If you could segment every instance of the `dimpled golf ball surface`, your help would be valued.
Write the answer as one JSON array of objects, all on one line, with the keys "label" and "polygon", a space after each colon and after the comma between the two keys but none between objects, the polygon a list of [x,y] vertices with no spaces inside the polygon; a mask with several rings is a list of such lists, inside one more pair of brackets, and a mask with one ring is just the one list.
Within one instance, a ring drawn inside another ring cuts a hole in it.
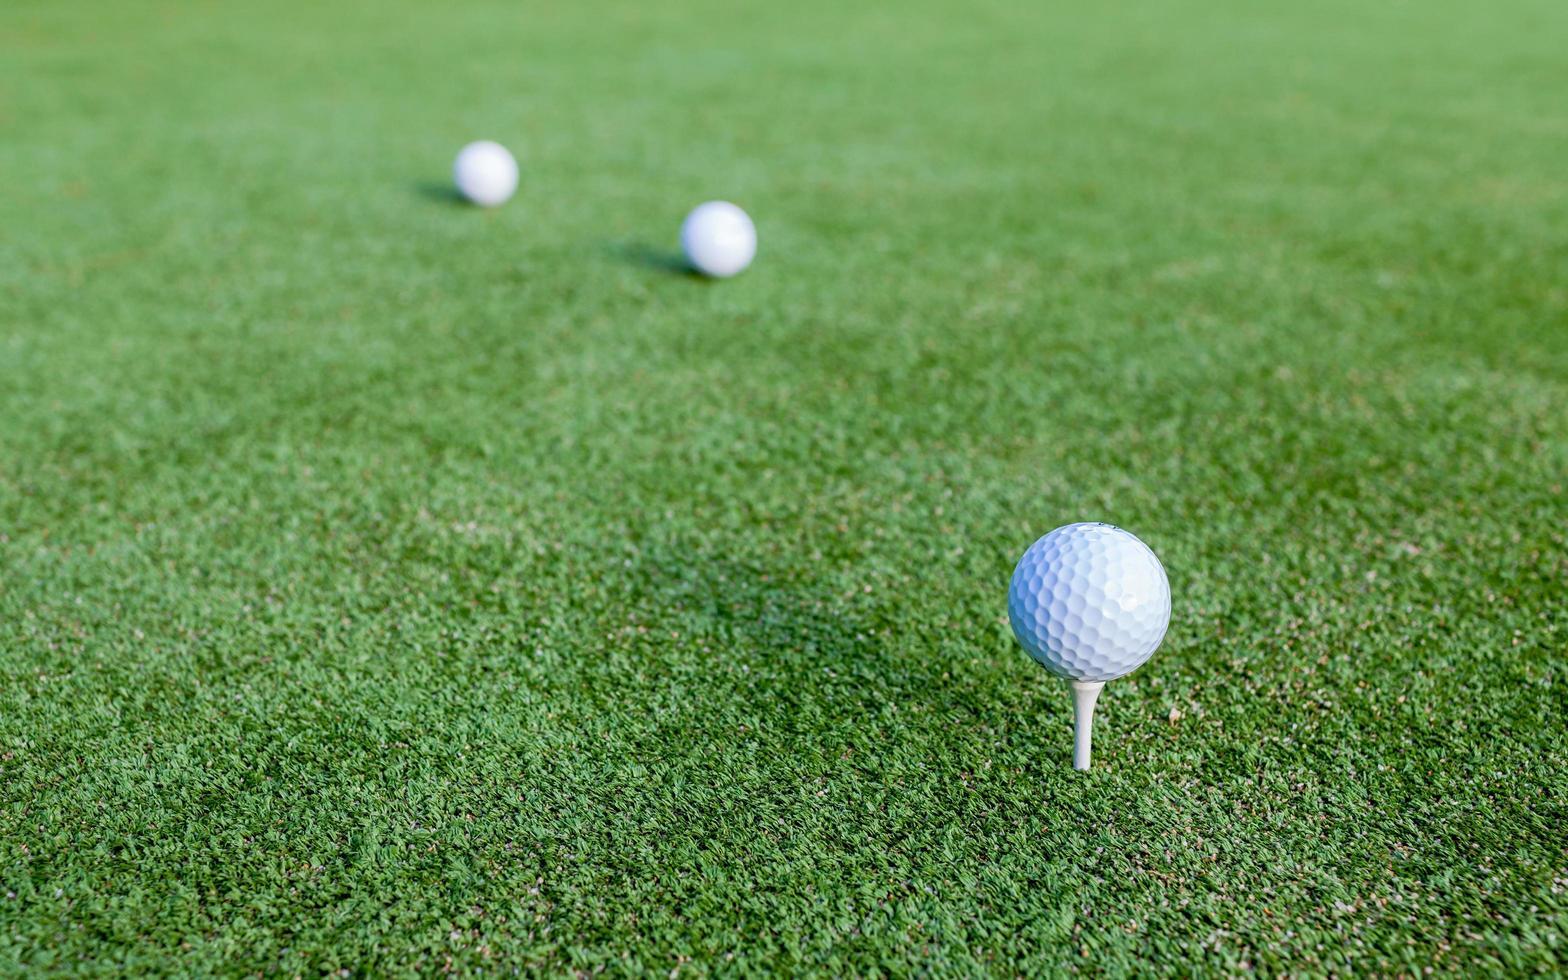
[{"label": "dimpled golf ball surface", "polygon": [[709,277],[724,278],[738,274],[751,264],[757,248],[757,238],[754,224],[743,209],[727,201],[710,201],[695,208],[683,222],[680,234],[681,247],[691,266]]},{"label": "dimpled golf ball surface", "polygon": [[453,177],[459,192],[471,202],[486,207],[497,206],[509,200],[518,186],[519,172],[516,160],[506,148],[492,141],[485,140],[471,143],[463,147],[454,162]]},{"label": "dimpled golf ball surface", "polygon": [[1012,629],[1027,652],[1054,674],[1069,680],[1106,681],[1128,674],[1149,659],[1164,637],[1170,616],[1170,590],[1163,567],[1152,551],[1134,535],[1108,524],[1080,523],[1057,528],[1035,542],[1017,563],[1010,585],[1008,607]]}]

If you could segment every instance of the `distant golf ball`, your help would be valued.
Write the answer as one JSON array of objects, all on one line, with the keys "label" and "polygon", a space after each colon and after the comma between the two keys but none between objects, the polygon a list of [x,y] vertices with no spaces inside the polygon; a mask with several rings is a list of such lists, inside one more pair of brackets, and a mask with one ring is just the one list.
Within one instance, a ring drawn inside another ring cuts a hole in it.
[{"label": "distant golf ball", "polygon": [[693,268],[707,276],[721,278],[733,276],[747,268],[755,257],[757,243],[755,226],[747,214],[740,207],[725,201],[710,201],[695,208],[683,222],[680,235],[682,250]]},{"label": "distant golf ball", "polygon": [[1016,565],[1009,589],[1008,608],[1012,629],[1026,651],[1053,674],[1071,681],[1108,681],[1128,674],[1148,660],[1165,636],[1171,611],[1171,599],[1167,576],[1158,558],[1141,540],[1125,530],[1104,523],[1076,523],[1057,528],[1033,543]]},{"label": "distant golf ball", "polygon": [[454,163],[454,181],[460,193],[471,202],[486,207],[494,207],[509,200],[517,189],[519,173],[516,160],[506,148],[492,141],[485,140],[470,143],[461,150]]}]

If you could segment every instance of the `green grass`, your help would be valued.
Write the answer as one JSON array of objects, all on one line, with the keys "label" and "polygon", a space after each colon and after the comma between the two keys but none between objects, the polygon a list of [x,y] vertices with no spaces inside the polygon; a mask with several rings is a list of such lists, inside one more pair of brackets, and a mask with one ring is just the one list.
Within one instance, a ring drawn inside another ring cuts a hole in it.
[{"label": "green grass", "polygon": [[[1568,969],[1568,193],[1568,8],[1555,0],[1504,4],[1140,2],[1116,6],[922,2],[854,12],[839,3],[540,4],[9,2],[0,14],[0,968],[300,975],[461,972],[937,974],[1554,972]],[[1070,770],[1070,698],[1011,641],[1004,592],[1017,555],[1053,525],[1097,518],[1132,528],[1166,561],[1176,604],[1165,647],[1101,698],[1094,771]],[[762,251],[744,277],[710,284],[667,268],[680,217],[713,196],[740,201],[758,220]],[[445,187],[452,154],[482,136],[518,150],[524,185],[511,205],[488,214],[454,203]]]}]

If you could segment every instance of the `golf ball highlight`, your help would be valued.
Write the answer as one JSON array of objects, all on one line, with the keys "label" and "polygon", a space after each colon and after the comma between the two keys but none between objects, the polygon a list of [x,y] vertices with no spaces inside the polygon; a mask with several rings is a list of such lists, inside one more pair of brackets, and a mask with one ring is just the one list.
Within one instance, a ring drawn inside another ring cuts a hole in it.
[{"label": "golf ball highlight", "polygon": [[725,278],[738,274],[750,265],[756,253],[757,239],[755,225],[743,209],[726,201],[710,201],[695,208],[684,220],[680,234],[681,247],[687,260],[695,270],[710,277]]},{"label": "golf ball highlight", "polygon": [[470,143],[459,152],[454,163],[453,174],[454,183],[461,194],[472,203],[486,207],[493,207],[504,203],[512,197],[518,185],[519,171],[516,159],[506,148],[493,141],[484,140]]}]

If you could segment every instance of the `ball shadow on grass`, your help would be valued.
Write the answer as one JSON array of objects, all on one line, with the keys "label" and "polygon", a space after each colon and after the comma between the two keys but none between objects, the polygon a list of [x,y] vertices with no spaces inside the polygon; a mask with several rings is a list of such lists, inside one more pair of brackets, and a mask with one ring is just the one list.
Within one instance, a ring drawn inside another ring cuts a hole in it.
[{"label": "ball shadow on grass", "polygon": [[449,181],[439,181],[426,179],[418,181],[413,184],[413,190],[418,196],[430,201],[453,206],[474,207]]},{"label": "ball shadow on grass", "polygon": [[[637,612],[637,620],[655,634],[673,631],[686,651],[686,671],[711,656],[711,669],[703,670],[710,704],[682,722],[696,729],[704,728],[703,714],[723,715],[726,708],[766,727],[790,730],[804,718],[814,718],[817,732],[829,741],[860,730],[857,721],[877,712],[890,701],[930,704],[938,716],[950,711],[948,683],[921,660],[902,656],[889,646],[879,616],[845,601],[834,586],[788,568],[693,553],[670,542],[644,545],[633,560],[623,561],[602,587],[619,597],[614,607]],[[692,656],[694,644],[710,653]],[[745,671],[734,671],[735,664],[749,665]]]},{"label": "ball shadow on grass", "polygon": [[706,281],[706,277],[697,272],[678,250],[656,247],[641,241],[628,242],[617,242],[609,244],[606,250],[619,261],[647,269],[696,280]]}]

